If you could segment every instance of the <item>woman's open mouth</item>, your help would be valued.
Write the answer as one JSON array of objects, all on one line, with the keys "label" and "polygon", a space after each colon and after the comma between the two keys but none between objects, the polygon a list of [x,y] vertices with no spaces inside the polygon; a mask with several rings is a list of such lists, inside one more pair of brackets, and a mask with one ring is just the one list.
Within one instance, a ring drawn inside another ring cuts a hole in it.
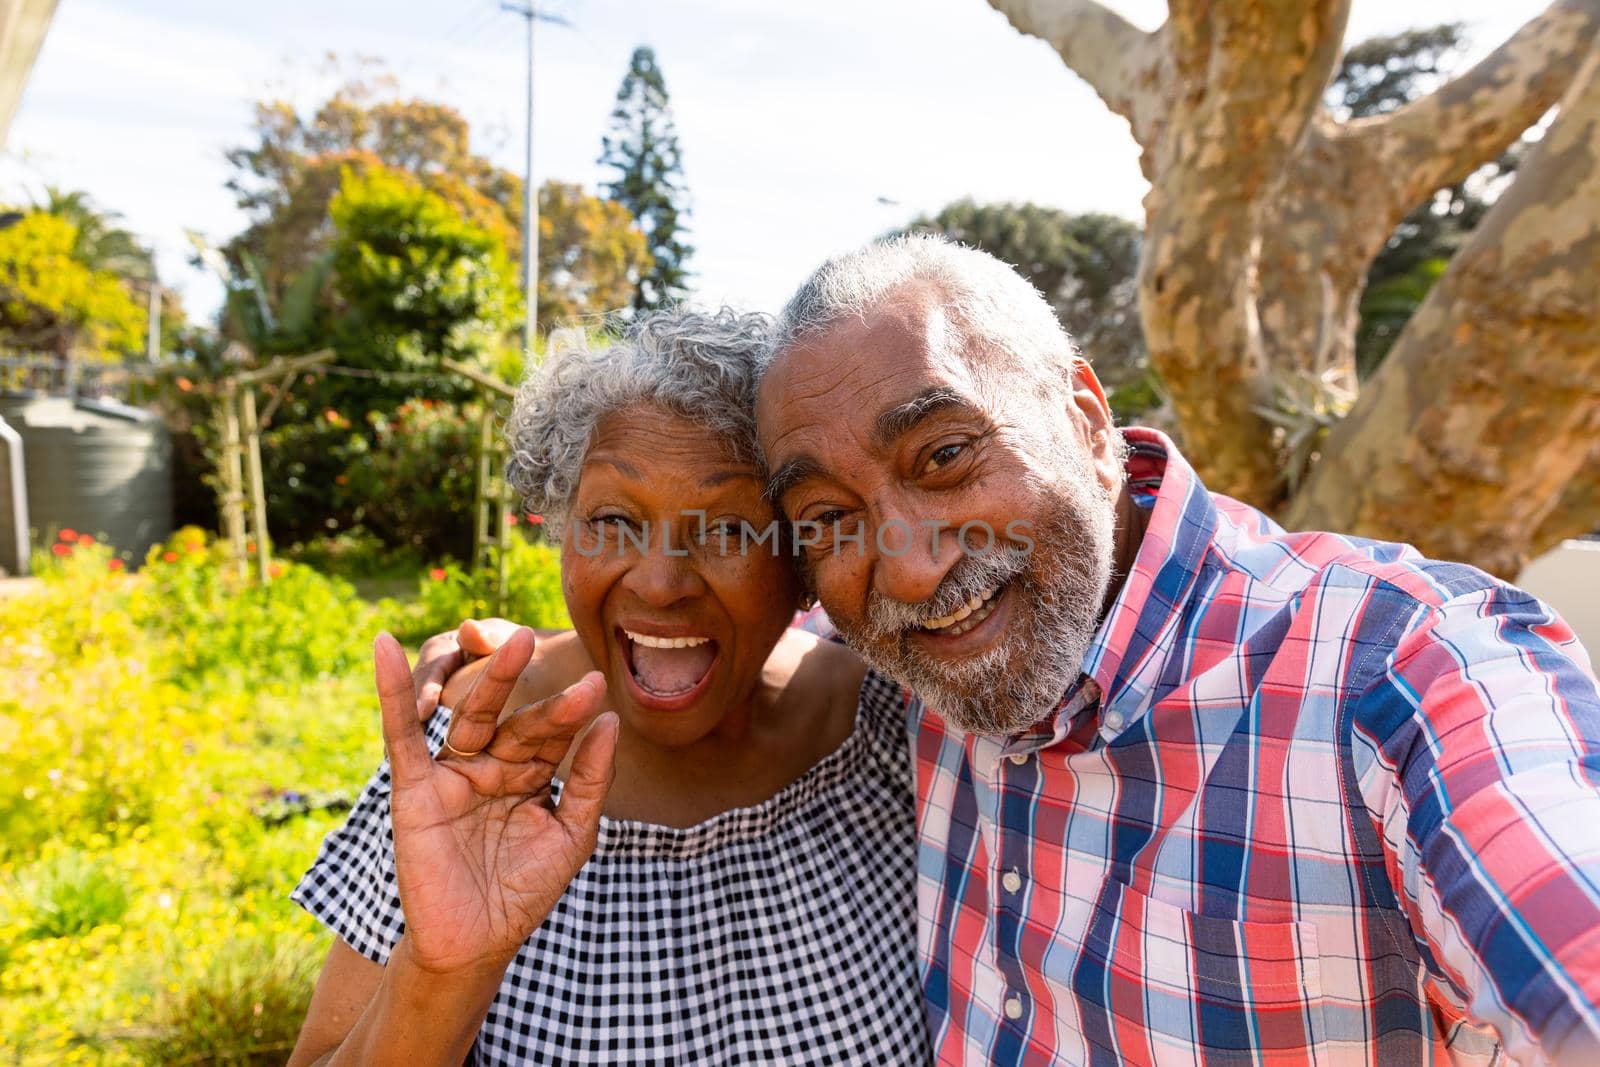
[{"label": "woman's open mouth", "polygon": [[718,643],[708,636],[688,633],[669,635],[618,627],[616,633],[626,666],[635,701],[643,706],[657,710],[679,710],[692,704],[708,686],[719,651]]}]

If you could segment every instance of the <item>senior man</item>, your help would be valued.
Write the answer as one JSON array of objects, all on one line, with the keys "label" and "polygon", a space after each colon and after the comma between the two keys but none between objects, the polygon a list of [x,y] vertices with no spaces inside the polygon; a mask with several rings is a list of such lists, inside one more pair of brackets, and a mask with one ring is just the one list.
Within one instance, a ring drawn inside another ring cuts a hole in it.
[{"label": "senior man", "polygon": [[920,236],[881,242],[823,265],[784,310],[764,369],[757,416],[774,498],[802,531],[799,565],[839,635],[876,667],[915,691],[910,728],[918,793],[920,945],[933,1046],[942,1063],[1499,1063],[1600,1063],[1600,698],[1587,657],[1563,622],[1537,600],[1468,566],[1426,560],[1408,547],[1320,533],[1287,534],[1257,510],[1206,490],[1172,442],[1153,430],[1115,428],[1101,388],[1036,290],[988,255]]}]

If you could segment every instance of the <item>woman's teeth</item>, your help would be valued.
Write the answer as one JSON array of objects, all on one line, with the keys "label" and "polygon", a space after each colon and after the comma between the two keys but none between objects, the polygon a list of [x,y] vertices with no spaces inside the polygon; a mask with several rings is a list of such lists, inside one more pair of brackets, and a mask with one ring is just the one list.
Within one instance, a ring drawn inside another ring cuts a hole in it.
[{"label": "woman's teeth", "polygon": [[684,648],[695,647],[707,643],[711,638],[703,636],[677,637],[661,637],[637,633],[629,630],[623,630],[630,640],[645,647],[660,648]]},{"label": "woman's teeth", "polygon": [[953,636],[967,632],[988,617],[994,609],[994,600],[1002,587],[994,587],[981,594],[974,594],[966,603],[951,613],[928,620],[921,624],[921,629],[940,632]]}]

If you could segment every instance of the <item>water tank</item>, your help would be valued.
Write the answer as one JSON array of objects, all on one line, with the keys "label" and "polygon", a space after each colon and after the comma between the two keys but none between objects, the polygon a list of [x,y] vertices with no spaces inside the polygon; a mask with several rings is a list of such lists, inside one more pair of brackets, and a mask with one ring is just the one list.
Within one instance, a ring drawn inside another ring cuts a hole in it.
[{"label": "water tank", "polygon": [[[164,540],[172,530],[171,441],[164,423],[154,414],[113,401],[44,397],[0,397],[0,417],[22,437],[29,521],[39,538],[63,526],[92,534],[131,554],[131,562],[139,563],[150,546]],[[0,497],[0,525],[9,520],[10,502]]]}]

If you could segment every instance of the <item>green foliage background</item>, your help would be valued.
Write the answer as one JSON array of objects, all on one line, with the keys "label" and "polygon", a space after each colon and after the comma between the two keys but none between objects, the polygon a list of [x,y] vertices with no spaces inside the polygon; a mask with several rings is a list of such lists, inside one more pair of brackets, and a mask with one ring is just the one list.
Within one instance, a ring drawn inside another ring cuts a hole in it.
[{"label": "green foliage background", "polygon": [[[345,581],[301,564],[276,563],[277,578],[266,586],[237,580],[203,532],[190,528],[155,550],[135,575],[111,549],[66,530],[46,554],[38,590],[0,599],[0,755],[9,772],[0,783],[0,1059],[15,1064],[281,1063],[292,1043],[330,937],[285,897],[382,756],[370,676],[370,642],[381,627],[413,642],[480,611],[478,585],[450,565],[422,575],[415,600],[368,603]],[[512,549],[513,616],[539,626],[566,626],[553,548],[519,538]]]}]

